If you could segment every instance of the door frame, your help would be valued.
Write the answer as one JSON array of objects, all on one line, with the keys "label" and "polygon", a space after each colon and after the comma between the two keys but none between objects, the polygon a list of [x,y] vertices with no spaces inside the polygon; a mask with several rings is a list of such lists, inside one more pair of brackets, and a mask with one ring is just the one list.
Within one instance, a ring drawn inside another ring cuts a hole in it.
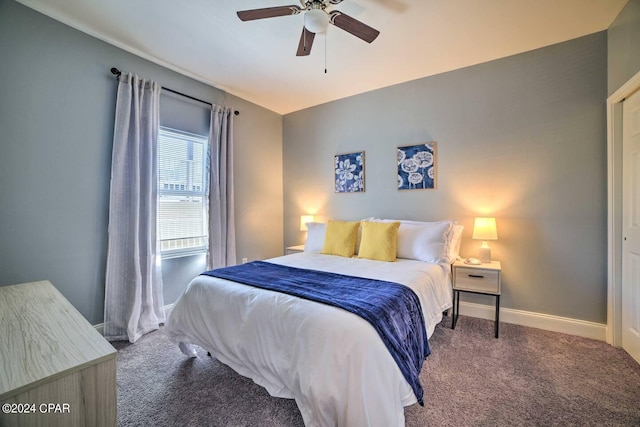
[{"label": "door frame", "polygon": [[607,226],[608,244],[607,309],[606,342],[619,348],[622,344],[622,297],[622,202],[623,198],[622,189],[622,132],[623,114],[622,103],[629,95],[640,89],[640,71],[630,79],[611,95],[607,99],[607,160],[608,192],[607,196],[608,204]]}]

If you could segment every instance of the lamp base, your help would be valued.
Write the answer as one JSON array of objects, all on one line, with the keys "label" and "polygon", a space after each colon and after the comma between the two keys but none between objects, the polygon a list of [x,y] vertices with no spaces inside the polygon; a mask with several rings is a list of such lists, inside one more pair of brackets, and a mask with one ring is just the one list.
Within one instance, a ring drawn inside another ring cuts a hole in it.
[{"label": "lamp base", "polygon": [[478,255],[479,260],[483,263],[491,263],[491,251],[487,241],[483,241],[483,242],[479,249],[479,257]]}]

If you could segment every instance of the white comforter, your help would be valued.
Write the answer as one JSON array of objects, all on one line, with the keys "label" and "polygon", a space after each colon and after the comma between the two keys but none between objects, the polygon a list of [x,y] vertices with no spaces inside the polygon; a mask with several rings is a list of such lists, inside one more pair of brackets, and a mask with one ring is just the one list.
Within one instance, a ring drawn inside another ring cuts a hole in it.
[{"label": "white comforter", "polygon": [[[295,399],[307,426],[404,426],[404,407],[417,402],[414,393],[374,328],[365,319],[341,309],[295,297],[207,276],[198,276],[189,285],[174,307],[164,329],[173,342],[195,344],[209,351],[222,362],[267,389],[272,396]],[[274,263],[396,282],[408,286],[416,292],[422,305],[428,337],[442,318],[442,312],[451,306],[452,296],[449,266],[401,259],[394,263],[342,257],[305,252],[267,260]],[[430,391],[425,387],[425,402]]]}]

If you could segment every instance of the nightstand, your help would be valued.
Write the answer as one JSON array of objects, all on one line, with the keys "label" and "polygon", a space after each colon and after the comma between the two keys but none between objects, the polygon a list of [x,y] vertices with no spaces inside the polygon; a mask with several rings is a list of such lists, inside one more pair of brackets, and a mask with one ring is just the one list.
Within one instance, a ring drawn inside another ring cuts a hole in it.
[{"label": "nightstand", "polygon": [[452,265],[453,287],[453,309],[452,324],[451,328],[455,329],[459,313],[460,292],[466,292],[480,294],[493,295],[496,297],[495,318],[495,337],[498,338],[499,334],[499,315],[501,288],[501,265],[499,261],[494,261],[477,265],[466,264],[462,261],[457,261]]},{"label": "nightstand", "polygon": [[285,247],[285,255],[288,255],[296,253],[303,252],[305,247],[305,245],[299,245],[295,246]]}]

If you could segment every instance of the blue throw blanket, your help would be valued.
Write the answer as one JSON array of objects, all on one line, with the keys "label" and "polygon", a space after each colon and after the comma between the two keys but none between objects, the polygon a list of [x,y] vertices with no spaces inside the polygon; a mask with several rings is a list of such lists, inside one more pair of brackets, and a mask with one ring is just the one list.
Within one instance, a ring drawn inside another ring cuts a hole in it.
[{"label": "blue throw blanket", "polygon": [[275,291],[337,307],[358,315],[369,322],[377,331],[405,378],[412,388],[419,403],[423,406],[423,390],[419,378],[423,362],[430,353],[423,315],[418,297],[411,289],[401,284],[320,271],[297,268],[259,261],[255,261],[250,263],[208,271],[201,274],[229,280],[264,289]]}]

